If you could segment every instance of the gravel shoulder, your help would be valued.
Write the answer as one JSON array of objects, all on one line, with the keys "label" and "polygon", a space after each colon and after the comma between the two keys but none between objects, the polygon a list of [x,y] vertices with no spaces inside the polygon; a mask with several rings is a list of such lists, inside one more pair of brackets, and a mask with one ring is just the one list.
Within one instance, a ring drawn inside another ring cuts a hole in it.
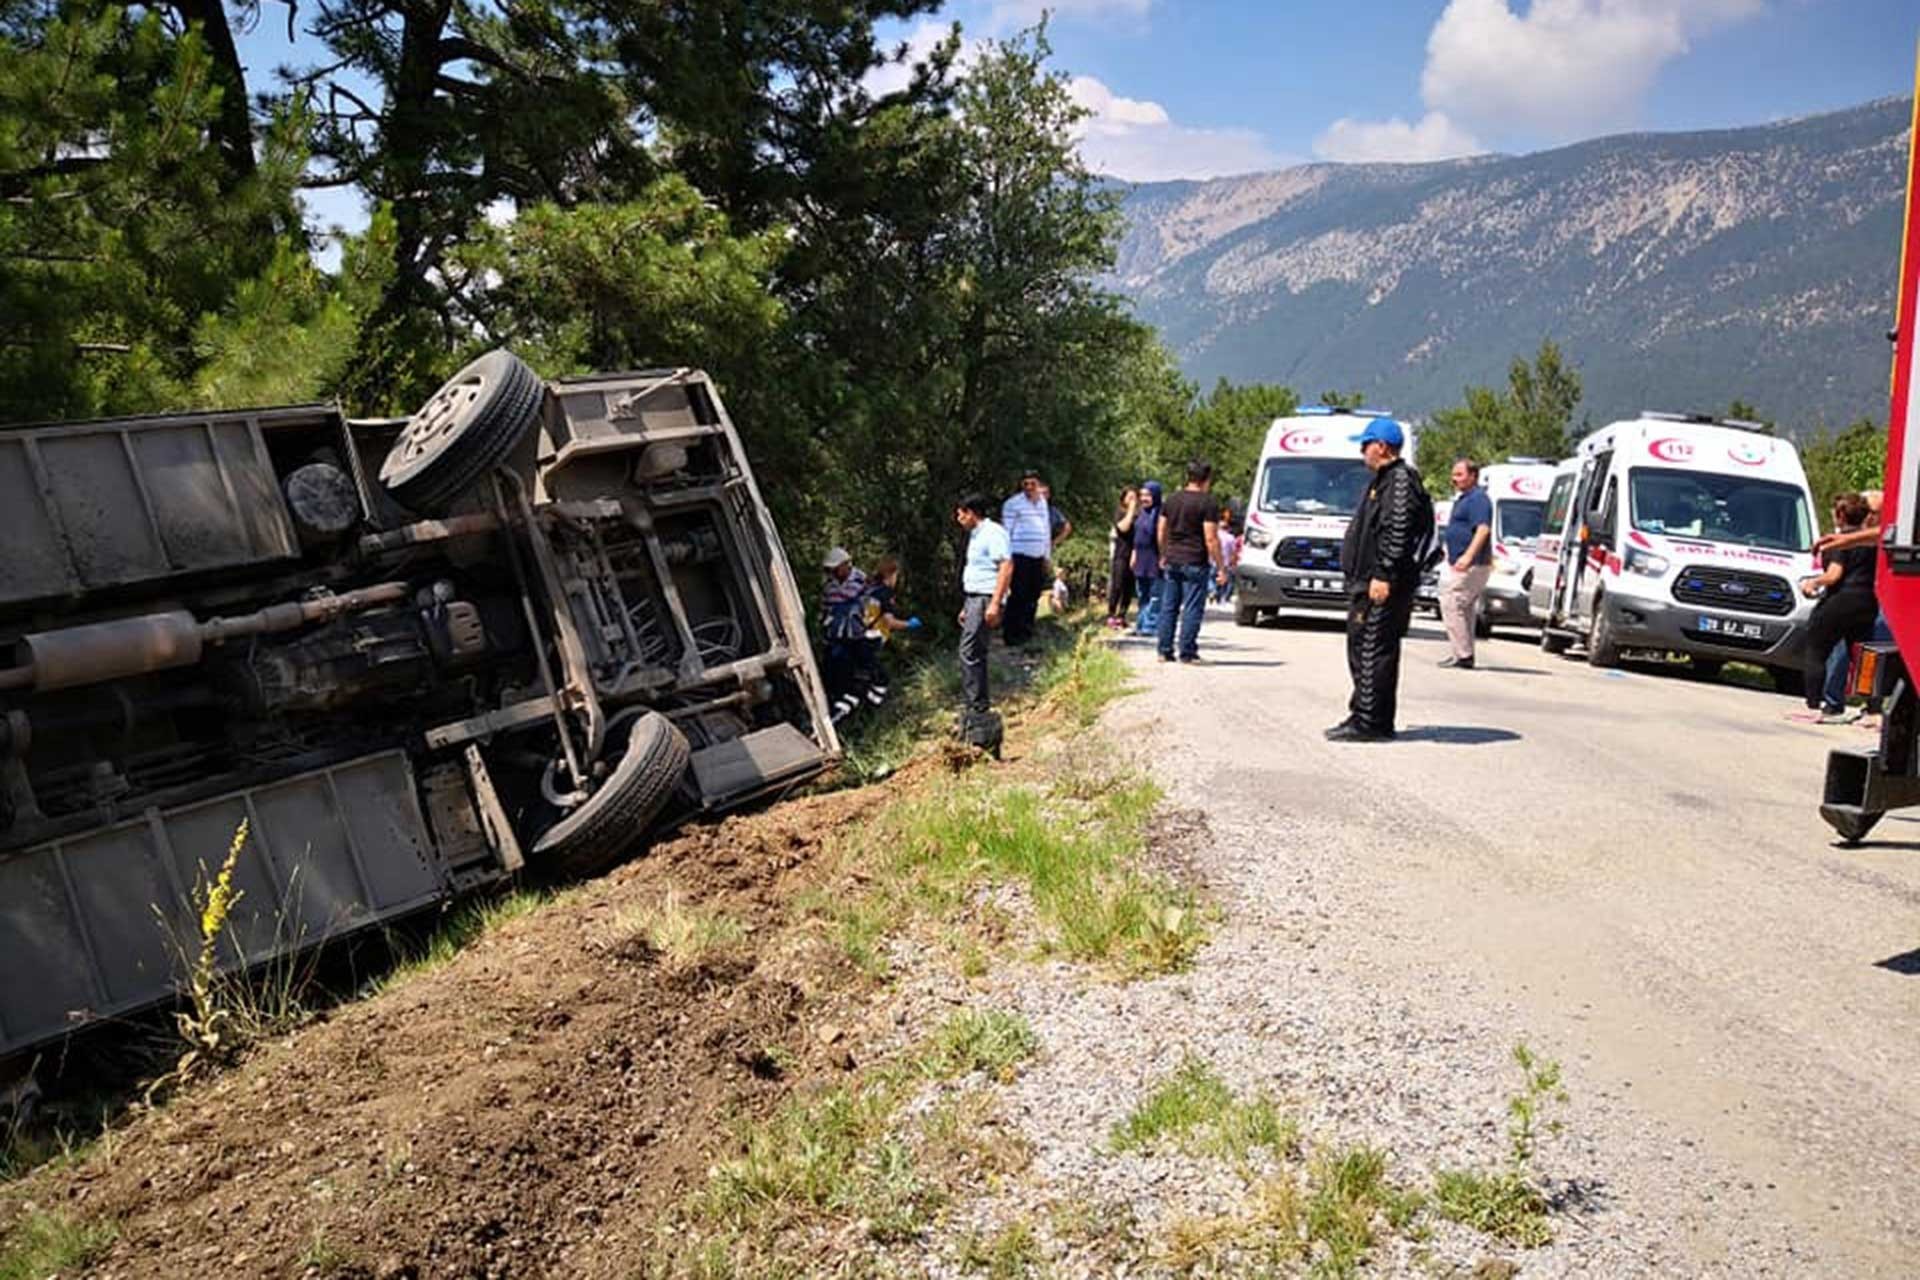
[{"label": "gravel shoulder", "polygon": [[[1205,1055],[1237,1087],[1270,1089],[1326,1140],[1378,1142],[1415,1179],[1446,1165],[1499,1161],[1517,1041],[1565,1063],[1564,1133],[1543,1143],[1537,1167],[1559,1202],[1554,1243],[1512,1255],[1527,1275],[1911,1275],[1910,1215],[1920,1177],[1920,1114],[1908,1089],[1920,1027],[1920,980],[1883,963],[1920,943],[1920,859],[1913,844],[1838,851],[1814,811],[1825,750],[1848,733],[1786,723],[1787,699],[1650,672],[1607,674],[1543,655],[1520,639],[1491,642],[1476,673],[1437,672],[1437,631],[1422,626],[1408,645],[1402,741],[1389,747],[1331,747],[1318,734],[1344,712],[1343,637],[1327,622],[1239,630],[1216,611],[1202,640],[1209,665],[1167,669],[1129,645],[1143,689],[1108,712],[1105,726],[1178,806],[1206,817],[1181,846],[1224,918],[1191,973],[1115,988],[1044,973],[1017,993],[1048,1051],[1014,1091],[1042,1175],[1130,1202],[1147,1221],[1222,1192],[1201,1169],[1088,1156],[1148,1085],[1189,1054]],[[1486,1242],[1448,1235],[1380,1260],[1389,1273],[1466,1266]]]}]

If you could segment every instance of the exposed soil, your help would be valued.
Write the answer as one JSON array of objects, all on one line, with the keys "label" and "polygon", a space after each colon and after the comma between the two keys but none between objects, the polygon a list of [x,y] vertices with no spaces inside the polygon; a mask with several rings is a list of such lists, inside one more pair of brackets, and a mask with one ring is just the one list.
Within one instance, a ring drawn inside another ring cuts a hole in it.
[{"label": "exposed soil", "polygon": [[[873,788],[818,795],[687,832],[542,911],[507,923],[442,967],[343,1009],[125,1128],[73,1169],[45,1170],[0,1193],[0,1226],[32,1206],[119,1223],[119,1240],[89,1274],[100,1276],[612,1276],[638,1273],[659,1215],[701,1180],[740,1122],[765,1113],[801,1081],[852,1065],[848,1040],[809,1033],[857,996],[861,983],[834,951],[791,925],[794,895],[827,881],[833,833],[876,801]],[[678,972],[610,928],[621,908],[657,901],[669,888],[748,927],[746,948],[727,963]]]}]

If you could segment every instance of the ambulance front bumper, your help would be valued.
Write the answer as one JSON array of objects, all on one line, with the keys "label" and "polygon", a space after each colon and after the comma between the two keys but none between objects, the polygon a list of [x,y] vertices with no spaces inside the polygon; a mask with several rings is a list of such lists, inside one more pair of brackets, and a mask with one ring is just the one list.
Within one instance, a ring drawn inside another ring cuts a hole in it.
[{"label": "ambulance front bumper", "polygon": [[1290,608],[1344,611],[1347,605],[1344,583],[1338,572],[1296,570],[1249,562],[1244,557],[1236,572],[1236,602],[1242,606],[1256,608]]},{"label": "ambulance front bumper", "polygon": [[1616,644],[1628,648],[1658,649],[1731,661],[1744,661],[1772,667],[1799,669],[1804,666],[1806,637],[1803,619],[1796,617],[1769,617],[1706,609],[1677,602],[1633,596],[1611,595],[1604,598]]}]

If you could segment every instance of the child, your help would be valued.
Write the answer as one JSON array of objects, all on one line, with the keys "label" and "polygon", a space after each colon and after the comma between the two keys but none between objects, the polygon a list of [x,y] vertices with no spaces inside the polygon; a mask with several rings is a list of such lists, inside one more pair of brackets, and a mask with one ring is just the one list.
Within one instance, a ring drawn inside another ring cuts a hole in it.
[{"label": "child", "polygon": [[1221,566],[1226,572],[1225,582],[1215,581],[1213,597],[1216,602],[1227,602],[1231,600],[1235,581],[1235,571],[1238,562],[1240,545],[1238,536],[1232,531],[1225,517],[1228,513],[1223,511],[1223,519],[1219,526],[1218,533],[1221,555]]},{"label": "child", "polygon": [[1070,599],[1070,590],[1063,569],[1057,568],[1051,592],[1051,608],[1055,616],[1064,615],[1069,607]]},{"label": "child", "polygon": [[867,578],[854,565],[846,549],[836,546],[828,551],[821,564],[826,576],[823,589],[822,633],[826,641],[825,675],[833,722],[838,723],[860,705],[856,687],[857,667],[866,629],[862,609],[868,586]]},{"label": "child", "polygon": [[880,558],[866,588],[863,610],[865,626],[858,653],[859,679],[865,684],[866,701],[877,708],[884,703],[890,693],[887,673],[881,658],[882,647],[893,631],[917,629],[921,623],[917,617],[902,619],[894,613],[900,570],[898,557],[887,555]]}]

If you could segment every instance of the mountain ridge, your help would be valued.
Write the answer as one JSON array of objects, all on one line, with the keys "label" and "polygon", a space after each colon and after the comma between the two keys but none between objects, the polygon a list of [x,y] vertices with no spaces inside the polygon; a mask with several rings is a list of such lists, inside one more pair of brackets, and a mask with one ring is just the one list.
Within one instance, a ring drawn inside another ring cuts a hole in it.
[{"label": "mountain ridge", "polygon": [[1730,129],[1612,135],[1542,152],[1399,164],[1309,164],[1238,177],[1133,185],[1122,198],[1126,225],[1107,284],[1131,298],[1197,380],[1288,381],[1304,394],[1356,388],[1413,416],[1458,402],[1467,383],[1502,383],[1507,362],[1553,336],[1580,368],[1589,390],[1582,410],[1599,422],[1645,408],[1714,409],[1744,398],[1794,430],[1886,413],[1887,330],[1892,317],[1911,100],[1892,96],[1834,112]]}]

